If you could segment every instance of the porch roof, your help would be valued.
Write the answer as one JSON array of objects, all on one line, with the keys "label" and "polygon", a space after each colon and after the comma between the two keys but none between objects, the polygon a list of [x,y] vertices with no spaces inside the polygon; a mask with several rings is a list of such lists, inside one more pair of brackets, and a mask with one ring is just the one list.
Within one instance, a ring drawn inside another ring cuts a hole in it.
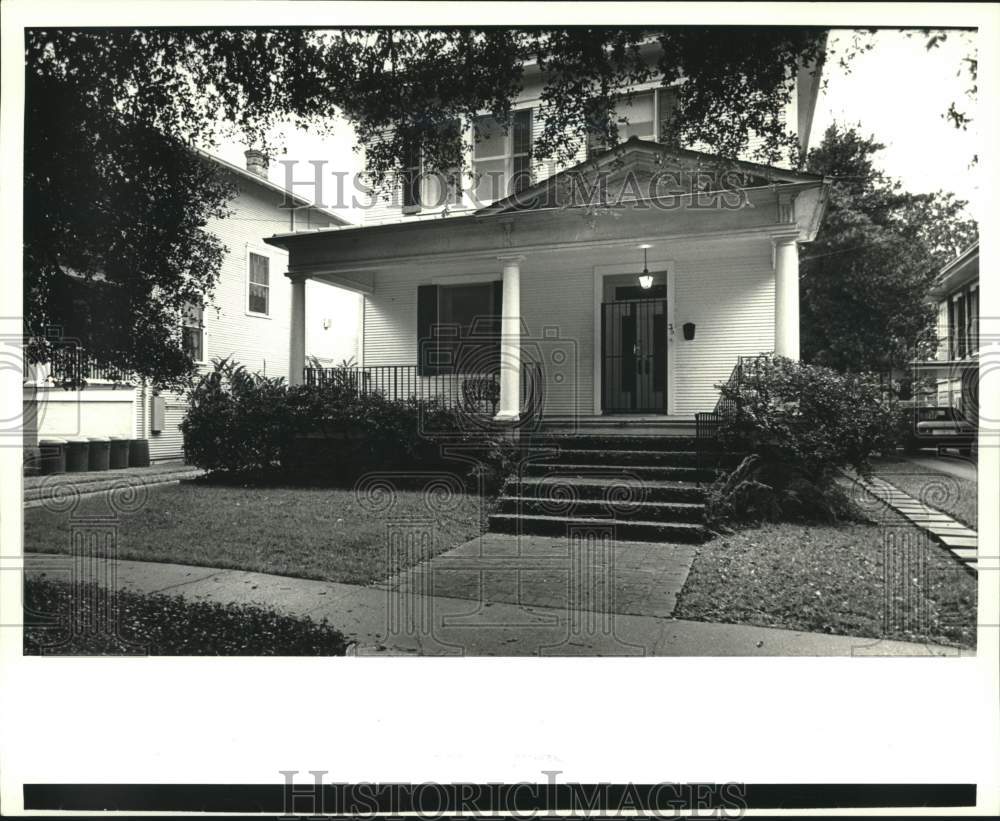
[{"label": "porch roof", "polygon": [[[313,277],[363,292],[371,291],[370,272],[400,264],[429,263],[512,254],[544,252],[575,252],[586,254],[595,248],[634,248],[637,244],[709,239],[795,239],[806,242],[814,238],[825,208],[829,181],[817,176],[743,163],[737,170],[750,185],[673,195],[669,202],[625,196],[609,197],[610,205],[561,204],[514,208],[500,204],[465,215],[433,220],[406,221],[370,226],[351,226],[272,235],[264,242],[289,251],[289,275]],[[636,179],[646,179],[657,168],[656,157],[662,146],[630,140],[623,151],[605,152],[594,171],[614,165],[613,180],[634,171]],[[561,176],[557,174],[535,187],[542,191]],[[686,151],[687,159],[710,156]],[[716,198],[706,206],[705,197]]]},{"label": "porch roof", "polygon": [[717,155],[639,139],[633,136],[626,142],[606,150],[540,181],[524,191],[495,202],[477,211],[479,215],[504,213],[535,209],[533,204],[573,177],[594,177],[602,173],[623,176],[629,171],[697,173],[710,171],[723,172],[734,172],[751,184],[743,186],[733,186],[733,189],[758,187],[762,185],[797,183],[824,183],[824,176],[752,162],[728,159]]}]

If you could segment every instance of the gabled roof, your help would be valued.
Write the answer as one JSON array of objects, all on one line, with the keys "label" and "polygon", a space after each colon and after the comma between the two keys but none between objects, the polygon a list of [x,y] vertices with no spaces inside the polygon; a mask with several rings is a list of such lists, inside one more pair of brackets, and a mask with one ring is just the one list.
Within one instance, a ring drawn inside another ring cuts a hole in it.
[{"label": "gabled roof", "polygon": [[215,163],[244,180],[254,183],[272,192],[279,193],[290,198],[298,207],[308,207],[329,218],[337,225],[353,225],[347,219],[323,207],[318,206],[306,199],[273,182],[238,165],[234,164],[201,149],[196,149],[197,153],[203,157]]},{"label": "gabled roof", "polygon": [[536,208],[554,195],[562,185],[570,184],[574,178],[584,181],[596,181],[598,173],[605,173],[609,182],[624,178],[628,172],[649,177],[658,172],[696,173],[709,171],[732,172],[743,176],[747,184],[739,187],[750,187],[759,185],[824,183],[823,176],[768,165],[724,158],[718,155],[673,147],[632,137],[627,141],[542,180],[525,190],[478,210],[475,214],[486,215]]}]

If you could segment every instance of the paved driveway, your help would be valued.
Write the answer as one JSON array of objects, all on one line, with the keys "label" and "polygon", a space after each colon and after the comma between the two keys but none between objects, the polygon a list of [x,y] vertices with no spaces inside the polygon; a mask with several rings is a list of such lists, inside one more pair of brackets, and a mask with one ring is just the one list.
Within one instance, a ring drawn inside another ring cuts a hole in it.
[{"label": "paved driveway", "polygon": [[977,463],[972,458],[926,455],[917,456],[899,456],[914,465],[948,474],[969,481],[976,482],[978,477]]}]

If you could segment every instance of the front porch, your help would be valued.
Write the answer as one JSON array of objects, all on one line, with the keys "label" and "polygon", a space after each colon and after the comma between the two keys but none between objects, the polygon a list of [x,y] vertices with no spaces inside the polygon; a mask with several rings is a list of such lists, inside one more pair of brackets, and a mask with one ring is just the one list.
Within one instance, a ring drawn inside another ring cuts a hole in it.
[{"label": "front porch", "polygon": [[[692,195],[675,196],[669,209],[628,197],[609,209],[552,206],[542,197],[530,205],[500,203],[469,216],[274,236],[266,242],[288,250],[292,295],[289,381],[293,384],[328,377],[303,367],[305,344],[305,282],[311,278],[364,295],[363,335],[355,378],[359,390],[376,390],[394,398],[435,398],[516,426],[529,414],[556,425],[579,424],[634,427],[635,422],[692,424],[695,414],[714,409],[718,385],[726,380],[738,358],[768,352],[799,358],[798,244],[813,239],[822,212],[826,182],[806,174],[754,167],[755,176],[732,202],[716,196],[708,206]],[[660,145],[628,143],[616,172],[657,169]]]}]

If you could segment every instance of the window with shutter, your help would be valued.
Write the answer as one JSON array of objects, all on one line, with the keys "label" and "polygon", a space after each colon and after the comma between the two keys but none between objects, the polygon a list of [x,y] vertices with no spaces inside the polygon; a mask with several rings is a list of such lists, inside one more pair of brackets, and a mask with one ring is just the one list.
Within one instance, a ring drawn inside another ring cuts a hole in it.
[{"label": "window with shutter", "polygon": [[500,323],[502,300],[502,281],[483,283],[467,283],[443,286],[427,285],[418,287],[418,361],[420,375],[430,375],[444,373],[493,373],[499,367]]}]

